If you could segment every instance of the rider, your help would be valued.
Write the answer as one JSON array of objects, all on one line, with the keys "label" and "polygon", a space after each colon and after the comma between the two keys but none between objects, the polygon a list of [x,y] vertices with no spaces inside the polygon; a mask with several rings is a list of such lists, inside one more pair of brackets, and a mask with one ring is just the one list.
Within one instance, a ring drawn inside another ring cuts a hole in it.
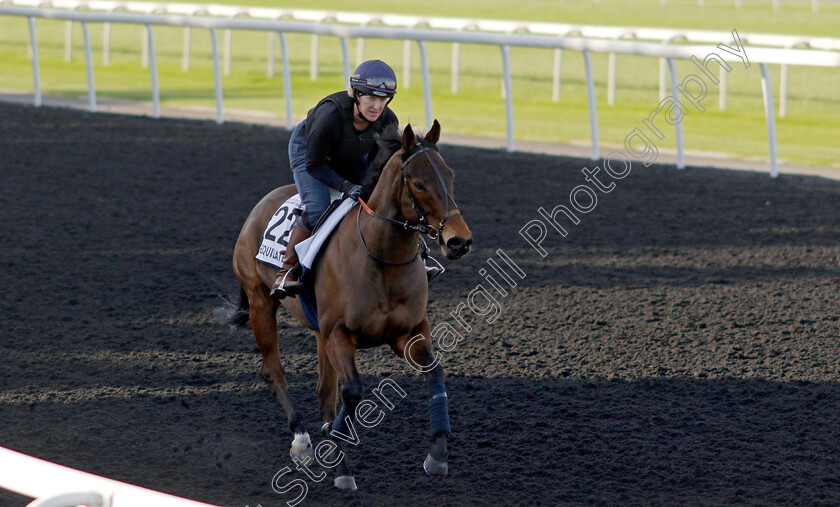
[{"label": "rider", "polygon": [[[390,66],[380,60],[369,60],[360,64],[351,77],[348,90],[334,93],[324,98],[308,113],[307,118],[294,129],[289,142],[289,157],[295,183],[306,211],[297,221],[290,235],[283,263],[270,295],[277,299],[296,295],[302,288],[293,271],[298,262],[294,246],[309,237],[312,230],[330,204],[330,188],[355,199],[372,189],[364,189],[360,184],[367,174],[369,162],[377,149],[374,134],[380,133],[389,125],[398,126],[398,118],[388,106],[397,91],[396,75]],[[433,279],[439,268],[427,267],[427,274]]]}]

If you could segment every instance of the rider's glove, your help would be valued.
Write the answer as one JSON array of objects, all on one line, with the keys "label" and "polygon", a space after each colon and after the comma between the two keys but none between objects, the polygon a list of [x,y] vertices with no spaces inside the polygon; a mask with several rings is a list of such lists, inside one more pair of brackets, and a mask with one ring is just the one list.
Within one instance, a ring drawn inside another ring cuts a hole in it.
[{"label": "rider's glove", "polygon": [[349,197],[355,201],[357,201],[363,192],[363,187],[360,185],[355,185],[349,182],[347,182],[341,187],[345,197]]}]

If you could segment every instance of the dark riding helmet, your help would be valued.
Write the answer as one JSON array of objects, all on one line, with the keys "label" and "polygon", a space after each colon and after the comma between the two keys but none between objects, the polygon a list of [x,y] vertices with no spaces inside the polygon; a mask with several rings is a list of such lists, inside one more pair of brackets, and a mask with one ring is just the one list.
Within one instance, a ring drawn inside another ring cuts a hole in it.
[{"label": "dark riding helmet", "polygon": [[393,70],[384,62],[380,60],[369,60],[360,64],[350,78],[350,87],[356,92],[356,96],[363,95],[371,95],[392,98],[396,94],[397,86],[396,76]]}]

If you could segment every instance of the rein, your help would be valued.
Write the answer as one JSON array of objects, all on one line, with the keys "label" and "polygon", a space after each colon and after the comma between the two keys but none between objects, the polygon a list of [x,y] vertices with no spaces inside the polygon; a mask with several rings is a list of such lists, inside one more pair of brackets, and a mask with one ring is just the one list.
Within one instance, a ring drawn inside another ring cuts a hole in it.
[{"label": "rein", "polygon": [[405,224],[376,214],[359,198],[359,202],[363,205],[358,210],[356,222],[357,230],[359,237],[368,256],[380,263],[393,266],[401,266],[410,264],[416,261],[417,258],[420,254],[420,249],[419,244],[416,252],[409,260],[402,262],[393,262],[380,258],[372,253],[368,247],[361,232],[359,221],[363,207],[371,216],[392,222],[393,222],[399,225],[406,225],[406,229],[410,228],[407,221]]},{"label": "rein", "polygon": [[[419,217],[418,224],[413,224],[406,220],[401,222],[375,213],[360,197],[358,200],[361,206],[357,215],[356,224],[359,237],[369,257],[381,263],[395,266],[406,265],[414,262],[420,253],[419,244],[416,254],[408,261],[396,263],[379,258],[370,251],[362,235],[359,223],[362,208],[369,215],[374,218],[389,222],[406,230],[412,230],[429,236],[431,240],[438,240],[447,220],[453,216],[461,214],[454,199],[450,194],[437,166],[428,153],[433,148],[421,147],[402,163],[400,169],[403,181],[400,190],[401,195],[403,187],[407,188],[412,207]],[[415,157],[422,153],[427,158],[437,177],[444,195],[446,211],[438,227],[431,226],[419,207],[408,183],[408,178],[405,174],[405,168]],[[456,208],[449,210],[449,204],[450,199]]]}]

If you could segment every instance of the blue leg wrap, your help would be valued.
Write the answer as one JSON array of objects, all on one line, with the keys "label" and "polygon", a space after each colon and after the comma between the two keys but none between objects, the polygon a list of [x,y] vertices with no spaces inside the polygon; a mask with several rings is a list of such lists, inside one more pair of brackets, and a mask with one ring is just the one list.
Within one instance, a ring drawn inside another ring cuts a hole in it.
[{"label": "blue leg wrap", "polygon": [[350,435],[350,430],[346,423],[346,416],[349,415],[345,406],[343,402],[335,420],[332,425],[331,430],[337,431],[344,435]]},{"label": "blue leg wrap", "polygon": [[441,433],[443,433],[448,436],[451,434],[448,411],[448,400],[444,383],[429,383],[430,407],[430,426],[432,438]]}]

